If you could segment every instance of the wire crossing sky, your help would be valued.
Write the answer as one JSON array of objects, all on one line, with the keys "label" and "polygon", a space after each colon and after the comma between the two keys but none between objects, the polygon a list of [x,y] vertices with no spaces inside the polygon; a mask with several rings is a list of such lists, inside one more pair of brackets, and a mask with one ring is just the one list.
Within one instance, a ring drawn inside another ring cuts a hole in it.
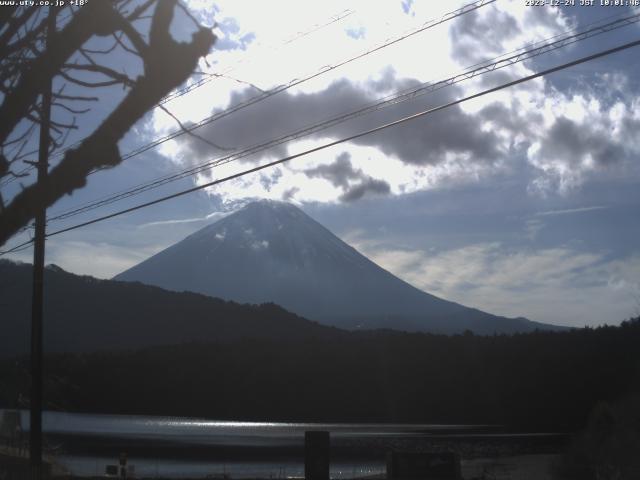
[{"label": "wire crossing sky", "polygon": [[553,51],[610,31],[637,23],[640,19],[640,14],[628,16],[578,32],[571,31],[571,35],[552,38],[553,42],[546,42],[531,49],[522,51],[510,56],[502,56],[493,61],[480,64],[448,78],[434,82],[428,82],[417,87],[393,95],[352,112],[346,113],[269,141],[213,159],[192,168],[137,185],[132,188],[63,212],[53,214],[49,219],[49,223],[81,214],[112,203],[186,177],[197,174],[221,164],[255,154],[286,142],[295,140],[311,133],[326,129],[362,115],[376,111],[387,106],[414,99],[418,96],[430,93],[441,88],[445,88],[459,82],[471,79],[478,75],[486,74]]},{"label": "wire crossing sky", "polygon": [[[633,241],[640,233],[637,211],[640,206],[639,74],[635,50],[623,51],[546,75],[532,76],[589,56],[635,42],[640,34],[637,9],[622,7],[528,7],[518,0],[480,2],[378,2],[375,9],[362,0],[301,3],[288,0],[264,2],[190,0],[185,3],[199,22],[214,26],[218,42],[192,82],[169,96],[168,114],[157,107],[120,144],[121,151],[136,155],[116,169],[98,171],[89,177],[87,187],[53,205],[46,260],[74,272],[109,278],[257,198],[291,201],[373,261],[418,288],[438,296],[496,314],[575,326],[617,323],[637,313],[640,296],[640,251]],[[4,248],[21,247],[7,257],[30,262],[28,229]],[[189,38],[193,22],[184,18],[171,27],[176,38]],[[28,178],[2,185],[2,195],[10,198]],[[80,217],[117,202],[118,211]],[[102,100],[116,104],[122,93],[112,90]],[[404,38],[405,34],[447,17],[442,23]],[[83,124],[88,130],[101,119],[98,111]],[[69,141],[71,145],[87,133],[78,131]],[[176,118],[192,133],[176,130]],[[377,129],[402,119],[402,126]],[[280,89],[314,74],[309,80]],[[447,12],[465,12],[449,19]],[[135,64],[121,67],[135,72]],[[354,59],[337,68],[342,59]]]},{"label": "wire crossing sky", "polygon": [[[234,175],[216,180],[139,205],[56,231],[46,234],[47,238],[90,225],[163,202],[200,190],[218,185],[222,183],[272,167],[294,159],[368,135],[402,124],[479,97],[551,74],[568,68],[635,47],[640,46],[640,39],[620,46],[593,54],[513,81],[440,106],[423,111],[348,137],[344,138],[316,147],[312,149],[243,171]],[[31,240],[8,251],[0,253],[2,255],[16,251],[34,242]]]}]

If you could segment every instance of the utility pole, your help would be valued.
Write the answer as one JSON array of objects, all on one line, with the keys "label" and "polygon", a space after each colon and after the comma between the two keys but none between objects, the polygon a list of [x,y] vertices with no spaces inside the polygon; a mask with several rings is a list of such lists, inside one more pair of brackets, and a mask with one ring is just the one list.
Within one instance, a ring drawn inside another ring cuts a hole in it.
[{"label": "utility pole", "polygon": [[[30,406],[30,460],[33,480],[40,480],[43,476],[42,453],[43,366],[43,287],[45,248],[46,209],[44,198],[42,198],[41,207],[35,217],[34,259],[33,276],[31,342],[31,383]],[[48,161],[50,141],[50,126],[52,87],[51,76],[42,93],[42,106],[40,115],[39,155],[37,165],[37,182],[45,192],[48,173]],[[51,48],[51,40],[56,27],[56,13],[53,6],[48,6],[46,49]]]}]

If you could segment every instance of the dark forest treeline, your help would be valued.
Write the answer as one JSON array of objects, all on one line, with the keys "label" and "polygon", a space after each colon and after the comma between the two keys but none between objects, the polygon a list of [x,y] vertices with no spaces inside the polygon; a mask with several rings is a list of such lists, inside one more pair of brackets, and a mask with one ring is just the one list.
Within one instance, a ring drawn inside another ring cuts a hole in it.
[{"label": "dark forest treeline", "polygon": [[[388,331],[363,332],[299,339],[244,339],[221,343],[194,343],[126,351],[85,354],[55,354],[47,357],[47,398],[52,408],[91,412],[191,416],[224,419],[287,421],[358,421],[503,424],[517,429],[546,430],[574,430],[583,426],[596,403],[616,401],[640,391],[640,318],[615,327],[497,336],[407,334]],[[18,392],[27,393],[26,358],[0,362],[0,403],[13,407]]]},{"label": "dark forest treeline", "polygon": [[[213,342],[232,341],[248,337],[297,340],[309,336],[323,337],[340,335],[340,330],[306,320],[274,304],[246,305],[189,292],[173,292],[135,282],[121,282],[71,274],[55,266],[45,268],[44,329],[45,352],[90,352],[100,350],[130,349],[161,345],[185,343],[190,341]],[[32,284],[32,265],[18,264],[0,259],[0,358],[26,354],[29,350]]]}]

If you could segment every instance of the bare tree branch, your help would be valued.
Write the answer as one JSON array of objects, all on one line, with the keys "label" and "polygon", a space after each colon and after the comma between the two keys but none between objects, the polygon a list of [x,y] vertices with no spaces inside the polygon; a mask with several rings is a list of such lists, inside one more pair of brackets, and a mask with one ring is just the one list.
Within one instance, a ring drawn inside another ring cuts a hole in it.
[{"label": "bare tree branch", "polygon": [[227,147],[223,147],[197,134],[191,129],[187,128],[177,117],[164,106],[160,103],[159,107],[173,119],[174,119],[184,133],[193,137],[209,145],[216,149],[225,151],[229,151],[234,149]]},{"label": "bare tree branch", "polygon": [[106,87],[120,84],[121,82],[117,80],[114,80],[90,82],[82,80],[75,78],[68,74],[63,71],[58,74],[69,82],[83,87],[90,88],[95,88]]},{"label": "bare tree branch", "polygon": [[23,13],[13,16],[9,19],[7,29],[0,36],[0,45],[8,45],[10,40],[18,31],[29,19],[38,9],[35,7],[29,7],[24,9]]},{"label": "bare tree branch", "polygon": [[[41,22],[39,26],[29,31],[22,37],[18,38],[15,42],[11,43],[7,43],[2,47],[0,47],[0,58],[8,56],[13,53],[18,51],[25,47],[32,42],[45,31],[46,22]],[[0,45],[2,45],[1,40]]]},{"label": "bare tree branch", "polygon": [[110,33],[118,28],[119,19],[110,2],[90,2],[77,13],[63,30],[52,35],[51,47],[44,53],[38,55],[31,64],[11,93],[4,100],[0,108],[0,144],[4,143],[7,137],[25,115],[30,105],[34,104],[46,81],[51,78],[60,70],[62,64],[81,46],[93,35],[101,35],[106,32]]},{"label": "bare tree branch", "polygon": [[139,19],[144,12],[148,10],[153,3],[156,3],[157,0],[148,0],[142,4],[138,7],[130,14],[126,17],[126,21],[132,22],[135,20]]},{"label": "bare tree branch", "polygon": [[57,128],[64,129],[76,129],[78,128],[77,125],[73,124],[67,124],[51,120],[50,122],[52,126],[59,127]]},{"label": "bare tree branch", "polygon": [[136,53],[144,57],[147,53],[149,48],[147,44],[137,30],[127,21],[123,21],[122,30],[129,39],[137,51],[133,51],[123,43],[121,39],[116,35],[115,36],[116,39],[124,49],[132,53]]},{"label": "bare tree branch", "polygon": [[72,63],[74,64],[65,63],[63,66],[63,70],[72,70],[90,72],[98,73],[111,78],[117,83],[121,83],[128,86],[133,86],[135,82],[126,75],[124,74],[102,65],[93,64],[89,65]]},{"label": "bare tree branch", "polygon": [[111,47],[109,47],[105,49],[100,50],[84,48],[80,49],[80,51],[89,54],[104,55],[113,52],[118,45],[118,42],[114,42]]},{"label": "bare tree branch", "polygon": [[92,102],[99,101],[98,97],[76,96],[72,96],[60,94],[54,94],[53,97],[57,99],[71,101],[87,101]]},{"label": "bare tree branch", "polygon": [[[31,220],[42,205],[51,205],[62,197],[85,185],[87,175],[95,169],[113,167],[122,161],[117,144],[137,121],[169,92],[182,84],[195,69],[200,58],[207,55],[216,38],[209,29],[202,28],[193,34],[190,44],[175,42],[169,31],[176,4],[175,0],[158,0],[151,26],[148,47],[142,56],[144,63],[144,72],[126,96],[97,129],[76,148],[68,150],[61,161],[50,172],[46,181],[30,185],[13,198],[0,217],[0,245],[4,243]],[[63,55],[59,53],[48,55],[59,67],[63,64],[72,48],[65,46]],[[127,21],[111,8],[110,13],[120,18],[110,18],[107,23],[123,24]],[[104,2],[92,2],[87,5],[99,5]],[[84,42],[76,43],[74,47],[79,48]],[[78,34],[75,39],[85,37]],[[82,9],[78,15],[87,10]]]},{"label": "bare tree branch", "polygon": [[91,109],[89,108],[81,109],[75,109],[66,105],[62,103],[57,102],[53,102],[52,107],[62,108],[63,109],[70,113],[79,115],[81,114],[88,113]]}]

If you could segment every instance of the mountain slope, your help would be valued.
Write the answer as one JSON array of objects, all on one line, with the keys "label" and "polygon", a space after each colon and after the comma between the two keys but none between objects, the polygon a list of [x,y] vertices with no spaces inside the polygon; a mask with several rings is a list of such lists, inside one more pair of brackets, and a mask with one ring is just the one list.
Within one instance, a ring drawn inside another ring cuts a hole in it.
[{"label": "mountain slope", "polygon": [[[192,342],[224,342],[247,338],[298,341],[309,338],[336,338],[347,333],[305,320],[272,304],[256,306],[242,305],[192,293],[179,293],[137,283],[126,283],[75,275],[50,265],[45,271],[44,338],[46,352],[86,352],[100,350],[121,349]],[[32,265],[0,260],[0,356],[28,353],[31,312]]]},{"label": "mountain slope", "polygon": [[469,329],[477,333],[530,331],[536,328],[555,328],[520,318],[512,319],[496,316],[444,300],[419,290],[394,276],[359,253],[293,205],[280,202],[260,201],[251,203],[239,211],[199,231],[115,277],[123,281],[138,281],[176,291],[191,291],[240,302],[254,303],[273,302],[304,317],[326,324],[349,328],[393,328],[402,330],[453,333]]}]

